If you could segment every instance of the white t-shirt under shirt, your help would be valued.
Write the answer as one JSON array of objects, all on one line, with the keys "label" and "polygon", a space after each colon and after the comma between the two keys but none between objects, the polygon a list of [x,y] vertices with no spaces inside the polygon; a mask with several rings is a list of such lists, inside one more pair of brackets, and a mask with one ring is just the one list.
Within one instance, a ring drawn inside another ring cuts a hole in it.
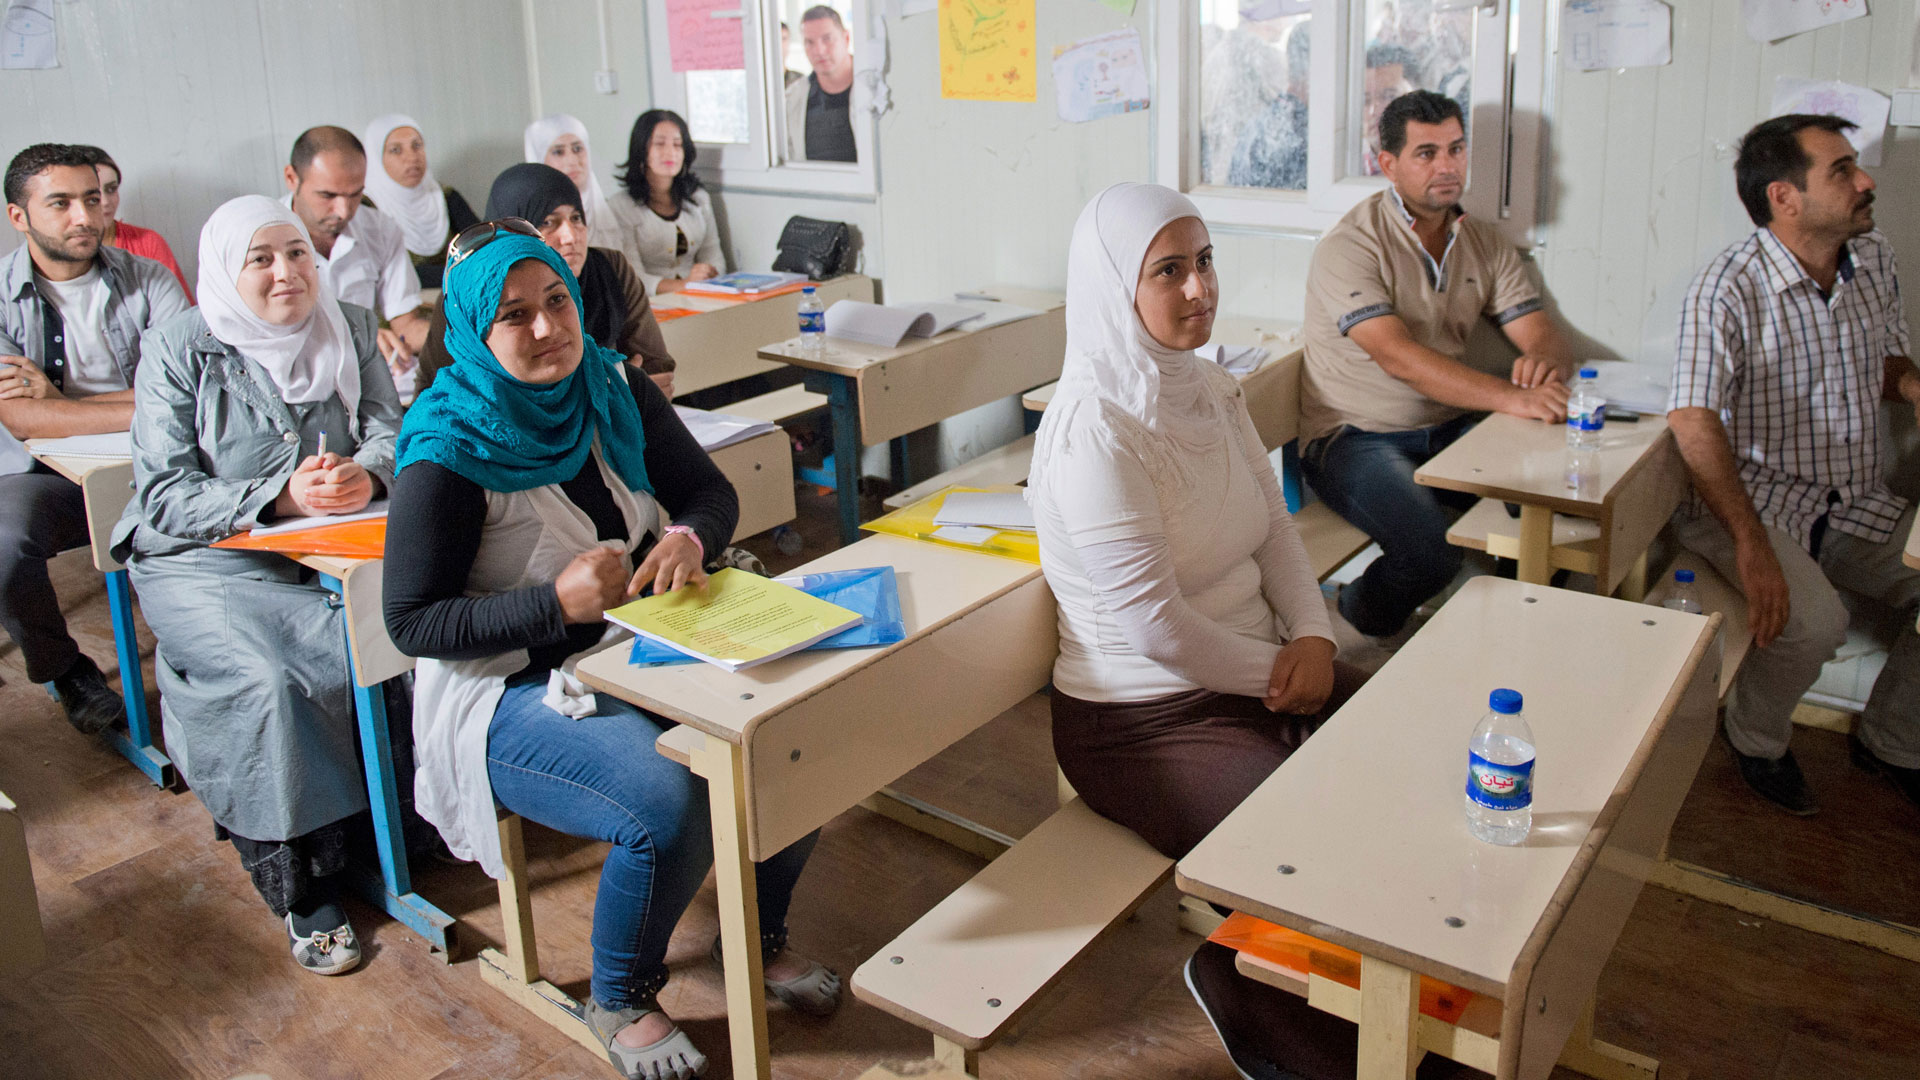
[{"label": "white t-shirt under shirt", "polygon": [[109,290],[97,262],[82,276],[63,282],[55,282],[36,275],[35,285],[55,308],[62,319],[66,367],[63,394],[74,397],[119,391],[128,388],[121,376],[104,333]]},{"label": "white t-shirt under shirt", "polygon": [[1089,576],[1080,549],[1110,542],[1162,537],[1181,600],[1199,617],[1255,647],[1221,671],[1208,673],[1206,690],[1259,696],[1280,643],[1300,636],[1332,636],[1322,597],[1243,402],[1231,400],[1235,429],[1203,455],[1181,457],[1176,469],[1159,459],[1149,462],[1129,446],[1139,434],[1116,431],[1095,402],[1077,406],[1059,438],[1047,475],[1032,491],[1043,570],[1057,602],[1060,645],[1053,681],[1063,693],[1085,700],[1108,702],[1144,701],[1202,688],[1140,652],[1125,636],[1121,620]]}]

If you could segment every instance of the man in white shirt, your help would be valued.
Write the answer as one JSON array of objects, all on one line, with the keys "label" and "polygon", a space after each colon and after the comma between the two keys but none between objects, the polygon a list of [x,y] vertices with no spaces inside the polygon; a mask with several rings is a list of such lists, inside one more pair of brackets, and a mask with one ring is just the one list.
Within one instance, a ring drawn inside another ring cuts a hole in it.
[{"label": "man in white shirt", "polygon": [[105,227],[101,186],[90,155],[80,147],[41,143],[21,151],[7,168],[4,183],[8,217],[25,242],[0,264],[0,624],[20,648],[30,681],[52,683],[73,727],[91,735],[125,719],[124,703],[69,634],[46,567],[52,556],[89,540],[81,488],[32,460],[21,444],[26,439],[127,431],[132,415],[132,383],[143,332],[188,310],[191,304],[166,266],[101,243]]},{"label": "man in white shirt", "polygon": [[374,208],[362,204],[368,159],[358,138],[341,127],[323,126],[310,129],[297,138],[283,176],[288,192],[284,201],[302,219],[312,238],[317,264],[338,300],[369,308],[386,323],[379,331],[379,345],[397,379],[410,379],[417,353],[427,338],[428,320],[421,312],[420,286],[400,228]]},{"label": "man in white shirt", "polygon": [[1714,259],[1695,279],[1683,303],[1668,419],[1688,468],[1696,498],[1675,516],[1677,539],[1706,558],[1745,595],[1754,644],[1729,689],[1723,724],[1743,778],[1762,797],[1798,816],[1815,813],[1815,801],[1789,747],[1794,708],[1844,641],[1850,617],[1837,588],[1880,600],[1901,612],[1901,629],[1850,738],[1853,763],[1887,778],[1920,805],[1920,636],[1913,625],[1920,602],[1920,572],[1902,564],[1901,545],[1914,528],[1915,506],[1887,489],[1881,446],[1882,402],[1895,402],[1920,418],[1920,375],[1913,363],[1892,248],[1874,226],[1875,182],[1860,168],[1845,132],[1856,125],[1835,116],[1795,114],[1765,120],[1743,138],[1735,164],[1736,188],[1757,229]]}]

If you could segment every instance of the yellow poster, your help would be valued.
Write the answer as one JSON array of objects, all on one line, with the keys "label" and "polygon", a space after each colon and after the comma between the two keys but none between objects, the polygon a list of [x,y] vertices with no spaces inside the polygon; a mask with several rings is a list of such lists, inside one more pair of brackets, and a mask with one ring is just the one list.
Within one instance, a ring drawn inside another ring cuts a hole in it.
[{"label": "yellow poster", "polygon": [[942,97],[946,99],[1028,102],[1036,101],[1035,0],[939,0]]}]

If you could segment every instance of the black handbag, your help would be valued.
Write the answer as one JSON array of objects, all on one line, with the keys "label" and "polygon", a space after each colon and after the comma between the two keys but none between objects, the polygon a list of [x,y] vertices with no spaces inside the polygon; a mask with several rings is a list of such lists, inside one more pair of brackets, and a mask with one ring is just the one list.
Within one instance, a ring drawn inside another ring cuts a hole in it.
[{"label": "black handbag", "polygon": [[790,218],[784,227],[778,243],[779,253],[771,268],[776,271],[804,273],[813,280],[822,280],[850,272],[854,262],[853,239],[850,227],[845,222],[831,222],[797,215]]}]

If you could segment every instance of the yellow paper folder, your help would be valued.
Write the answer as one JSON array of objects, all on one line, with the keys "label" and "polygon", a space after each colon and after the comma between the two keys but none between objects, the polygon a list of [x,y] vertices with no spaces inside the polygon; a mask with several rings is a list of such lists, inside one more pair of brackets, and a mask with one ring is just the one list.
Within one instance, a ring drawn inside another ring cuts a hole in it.
[{"label": "yellow paper folder", "polygon": [[797,589],[738,569],[726,568],[711,576],[705,589],[683,588],[667,594],[640,599],[606,612],[605,618],[638,634],[730,671],[736,671],[800,650],[863,621],[860,614],[809,595]]}]

